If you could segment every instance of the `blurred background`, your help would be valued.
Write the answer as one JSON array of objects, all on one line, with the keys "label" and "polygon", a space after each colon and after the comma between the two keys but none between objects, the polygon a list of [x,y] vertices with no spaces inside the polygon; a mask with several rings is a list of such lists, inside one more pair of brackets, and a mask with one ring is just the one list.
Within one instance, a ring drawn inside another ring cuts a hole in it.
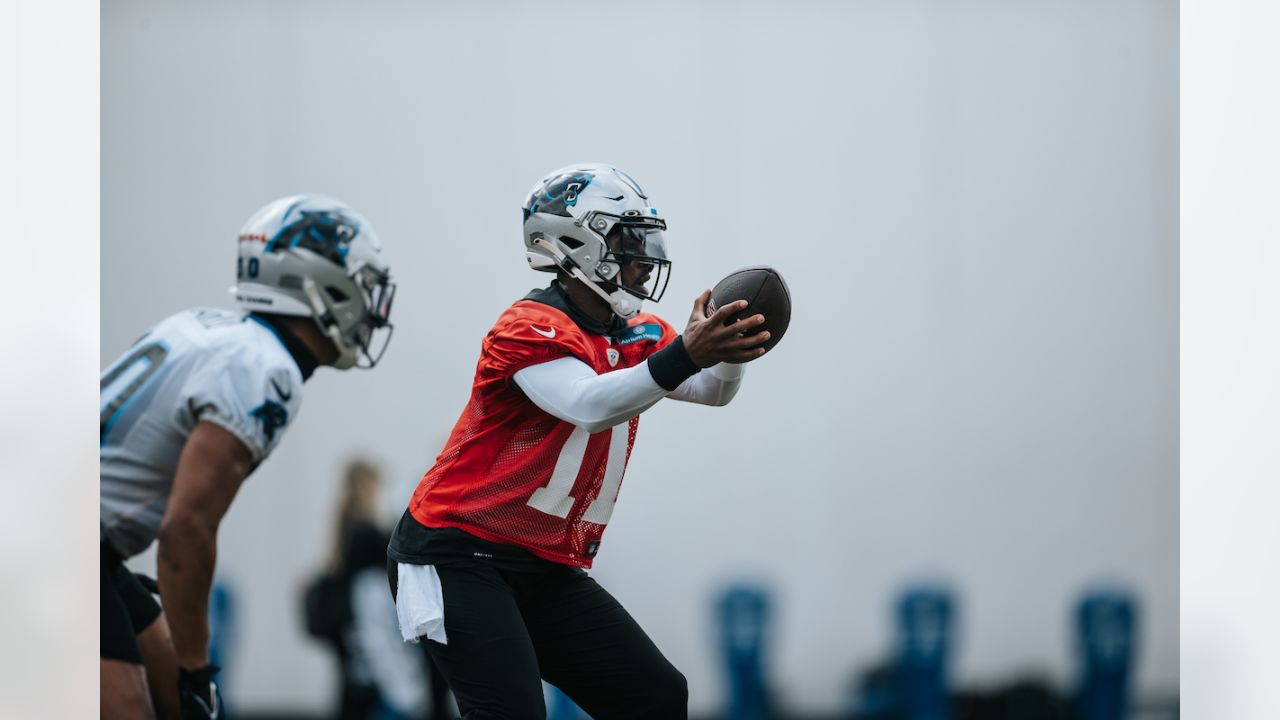
[{"label": "blurred background", "polygon": [[[481,339],[501,310],[546,278],[525,268],[518,209],[531,185],[549,170],[583,160],[614,163],[636,177],[668,220],[674,278],[657,312],[680,328],[697,293],[741,265],[772,264],[789,280],[795,308],[787,339],[751,369],[741,393],[725,410],[669,402],[647,411],[618,504],[592,574],[626,606],[688,680],[694,717],[1048,717],[1127,705],[1131,716],[1176,716],[1178,689],[1178,5],[1161,0],[647,3],[224,2],[207,4],[109,0],[101,5],[101,363],[104,367],[155,321],[186,306],[229,306],[237,229],[256,208],[279,195],[317,191],[344,199],[376,225],[399,284],[392,348],[374,373],[318,371],[286,440],[246,485],[219,533],[227,703],[239,717],[320,717],[335,709],[341,684],[333,652],[306,631],[303,595],[330,561],[347,463],[362,458],[381,473],[377,522],[392,522],[443,443],[467,397]],[[574,716],[552,693],[553,716]],[[151,553],[132,564],[150,571]]]}]

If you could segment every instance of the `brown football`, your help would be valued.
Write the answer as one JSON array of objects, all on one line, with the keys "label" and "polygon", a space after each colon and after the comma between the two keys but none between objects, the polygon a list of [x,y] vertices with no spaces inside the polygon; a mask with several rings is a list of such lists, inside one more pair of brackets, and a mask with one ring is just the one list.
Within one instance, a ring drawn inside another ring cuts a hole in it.
[{"label": "brown football", "polygon": [[757,331],[769,331],[772,337],[761,346],[767,351],[772,349],[783,337],[788,327],[791,313],[791,298],[788,286],[780,274],[775,269],[765,266],[754,266],[735,271],[716,284],[712,291],[707,307],[708,317],[723,305],[739,300],[748,300],[747,308],[732,318],[749,317],[757,313],[764,314],[765,320]]}]

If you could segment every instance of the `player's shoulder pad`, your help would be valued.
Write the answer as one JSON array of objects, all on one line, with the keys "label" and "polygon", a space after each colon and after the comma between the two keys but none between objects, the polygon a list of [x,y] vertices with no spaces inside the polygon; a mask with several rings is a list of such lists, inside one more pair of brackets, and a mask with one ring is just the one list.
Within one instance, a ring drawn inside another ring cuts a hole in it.
[{"label": "player's shoulder pad", "polygon": [[295,382],[295,373],[291,367],[283,364],[276,364],[271,366],[263,366],[263,371],[249,388],[251,400],[248,409],[248,416],[264,440],[268,450],[276,444],[282,431],[295,416],[301,403],[302,390],[300,382]]},{"label": "player's shoulder pad", "polygon": [[302,377],[293,359],[275,337],[253,331],[247,323],[233,332],[220,334],[216,341],[202,349],[199,369],[188,382],[189,406],[196,410],[198,419],[213,421],[227,429],[245,444],[257,463],[267,456],[277,444],[285,428],[297,413],[302,400]]},{"label": "player's shoulder pad", "polygon": [[557,309],[539,302],[522,300],[509,307],[496,322],[491,336],[501,336],[508,339],[536,343],[553,342],[559,344],[573,344],[586,342],[586,334],[569,316]]},{"label": "player's shoulder pad", "polygon": [[482,354],[478,369],[481,374],[509,377],[525,367],[561,357],[574,356],[590,364],[593,353],[592,342],[584,331],[564,313],[552,307],[533,301],[519,301],[501,315],[482,343]]},{"label": "player's shoulder pad", "polygon": [[246,403],[251,403],[251,407],[265,406],[280,406],[294,411],[301,402],[302,377],[296,362],[276,337],[270,337],[261,342],[226,343],[218,354],[226,365],[230,375],[243,383],[236,390],[242,392]]}]

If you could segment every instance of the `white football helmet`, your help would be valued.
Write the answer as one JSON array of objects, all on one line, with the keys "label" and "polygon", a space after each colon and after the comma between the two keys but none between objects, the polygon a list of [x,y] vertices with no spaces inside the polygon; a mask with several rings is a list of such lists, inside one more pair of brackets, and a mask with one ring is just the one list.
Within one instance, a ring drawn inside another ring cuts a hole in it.
[{"label": "white football helmet", "polygon": [[[392,328],[389,319],[395,289],[375,231],[364,218],[339,200],[319,195],[296,195],[276,200],[260,209],[246,222],[238,237],[237,281],[232,290],[239,306],[250,311],[313,318],[340,353],[335,368],[374,367],[389,343]],[[382,330],[378,343],[374,343],[375,330]]]},{"label": "white football helmet", "polygon": [[[579,279],[609,303],[616,315],[630,319],[639,312],[643,300],[659,301],[669,280],[671,263],[667,256],[663,234],[666,224],[635,180],[621,170],[605,164],[585,163],[558,169],[535,184],[523,207],[524,240],[528,262],[533,269],[551,272],[562,270]],[[619,278],[623,264],[639,261],[652,267],[648,280],[643,287],[625,287]]]}]

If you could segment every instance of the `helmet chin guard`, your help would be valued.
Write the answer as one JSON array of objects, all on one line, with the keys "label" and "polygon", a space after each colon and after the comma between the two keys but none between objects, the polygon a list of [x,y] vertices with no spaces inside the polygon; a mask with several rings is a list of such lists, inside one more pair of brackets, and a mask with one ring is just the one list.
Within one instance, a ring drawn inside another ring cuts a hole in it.
[{"label": "helmet chin guard", "polygon": [[600,278],[591,278],[570,258],[562,252],[557,243],[553,243],[544,237],[534,238],[531,244],[542,248],[546,254],[556,259],[555,268],[563,270],[571,276],[579,280],[594,293],[607,302],[615,314],[624,319],[629,319],[638,314],[642,306],[643,300],[620,286],[611,293],[599,285]]},{"label": "helmet chin guard", "polygon": [[642,307],[643,300],[621,288],[608,295],[608,300],[615,313],[624,319],[630,319],[639,313]]},{"label": "helmet chin guard", "polygon": [[629,319],[638,314],[642,307],[643,300],[624,288],[619,287],[612,292],[608,292],[595,281],[590,280],[578,267],[569,273],[582,281],[596,294],[606,301],[610,306],[615,314],[624,319]]}]

